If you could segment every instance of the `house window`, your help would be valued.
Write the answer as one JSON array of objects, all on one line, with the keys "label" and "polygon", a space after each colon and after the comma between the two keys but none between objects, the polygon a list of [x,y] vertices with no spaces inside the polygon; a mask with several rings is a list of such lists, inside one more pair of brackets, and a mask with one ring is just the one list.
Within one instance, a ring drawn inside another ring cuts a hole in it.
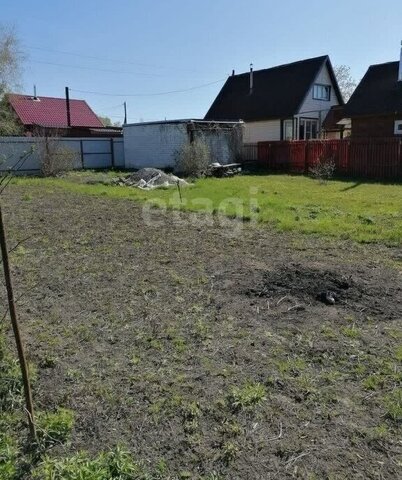
[{"label": "house window", "polygon": [[331,96],[331,86],[329,85],[315,84],[313,88],[313,99],[320,100],[329,101]]},{"label": "house window", "polygon": [[396,135],[402,135],[402,120],[397,120],[396,122],[395,120],[395,124],[394,133]]},{"label": "house window", "polygon": [[285,120],[283,124],[283,140],[290,141],[288,140],[293,140],[293,120],[291,119],[287,120]]},{"label": "house window", "polygon": [[314,119],[300,119],[299,128],[299,140],[305,140],[316,139],[318,136],[318,120]]}]

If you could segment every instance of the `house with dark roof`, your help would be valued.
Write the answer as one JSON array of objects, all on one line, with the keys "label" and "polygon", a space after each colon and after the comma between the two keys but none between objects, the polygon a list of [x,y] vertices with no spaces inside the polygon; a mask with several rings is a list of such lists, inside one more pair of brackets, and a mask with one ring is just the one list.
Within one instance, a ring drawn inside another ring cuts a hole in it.
[{"label": "house with dark roof", "polygon": [[105,128],[101,121],[87,103],[86,101],[82,100],[37,96],[33,96],[20,94],[7,94],[7,100],[9,105],[14,114],[17,121],[23,127],[25,135],[30,136],[37,133],[44,134],[56,134],[60,136],[76,137],[83,136],[100,136],[104,135],[111,136],[122,136],[122,129],[109,127]]},{"label": "house with dark roof", "polygon": [[332,106],[344,104],[343,99],[328,55],[318,57],[256,71],[251,67],[250,72],[239,74],[234,73],[229,77],[204,118],[208,120],[232,121],[243,120],[245,124],[244,143],[254,143],[262,141],[312,139],[319,138],[322,132],[322,124]]},{"label": "house with dark roof", "polygon": [[354,92],[345,108],[344,116],[351,118],[352,137],[387,137],[402,136],[402,48],[400,61],[386,63],[370,66],[368,70]]}]

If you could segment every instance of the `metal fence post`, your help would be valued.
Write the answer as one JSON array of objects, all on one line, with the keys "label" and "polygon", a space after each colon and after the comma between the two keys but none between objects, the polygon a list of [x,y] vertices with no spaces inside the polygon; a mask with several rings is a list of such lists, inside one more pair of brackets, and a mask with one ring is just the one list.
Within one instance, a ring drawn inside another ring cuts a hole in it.
[{"label": "metal fence post", "polygon": [[85,168],[84,163],[83,145],[83,141],[81,138],[80,143],[80,151],[81,161],[82,169],[84,169]]},{"label": "metal fence post", "polygon": [[113,137],[110,138],[110,142],[111,160],[111,167],[114,168],[115,166],[115,158],[114,145],[114,141]]}]

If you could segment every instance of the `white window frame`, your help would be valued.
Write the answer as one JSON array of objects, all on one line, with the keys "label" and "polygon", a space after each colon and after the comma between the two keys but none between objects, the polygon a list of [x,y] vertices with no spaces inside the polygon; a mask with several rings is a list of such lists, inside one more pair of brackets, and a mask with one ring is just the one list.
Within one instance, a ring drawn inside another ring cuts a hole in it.
[{"label": "white window frame", "polygon": [[330,85],[318,84],[314,84],[313,89],[313,99],[323,101],[330,101],[331,99],[331,87]]},{"label": "white window frame", "polygon": [[402,120],[396,120],[394,124],[394,134],[397,135],[402,135]]},{"label": "white window frame", "polygon": [[[287,119],[283,121],[283,140],[287,141],[295,139],[294,138],[294,120],[292,119]],[[291,133],[291,134],[287,136],[286,133],[287,133],[287,129],[290,129]]]},{"label": "white window frame", "polygon": [[[298,138],[300,139],[298,140],[310,140],[319,138],[319,121],[318,119],[310,118],[300,118],[299,121],[299,137],[300,137],[300,128],[303,124],[304,129],[303,134],[303,138]],[[316,126],[316,136],[312,138],[313,124],[317,125]],[[310,134],[307,139],[307,132],[311,133]]]}]

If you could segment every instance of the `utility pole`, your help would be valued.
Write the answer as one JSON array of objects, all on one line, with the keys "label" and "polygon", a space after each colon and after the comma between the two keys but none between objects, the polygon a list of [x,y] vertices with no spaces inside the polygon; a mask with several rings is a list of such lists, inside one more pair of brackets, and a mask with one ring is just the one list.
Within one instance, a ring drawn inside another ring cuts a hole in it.
[{"label": "utility pole", "polygon": [[70,106],[69,91],[69,87],[65,87],[66,108],[67,114],[67,123],[68,127],[71,127],[71,117]]},{"label": "utility pole", "polygon": [[124,120],[123,124],[126,124],[127,122],[127,108],[126,101],[124,101]]}]

